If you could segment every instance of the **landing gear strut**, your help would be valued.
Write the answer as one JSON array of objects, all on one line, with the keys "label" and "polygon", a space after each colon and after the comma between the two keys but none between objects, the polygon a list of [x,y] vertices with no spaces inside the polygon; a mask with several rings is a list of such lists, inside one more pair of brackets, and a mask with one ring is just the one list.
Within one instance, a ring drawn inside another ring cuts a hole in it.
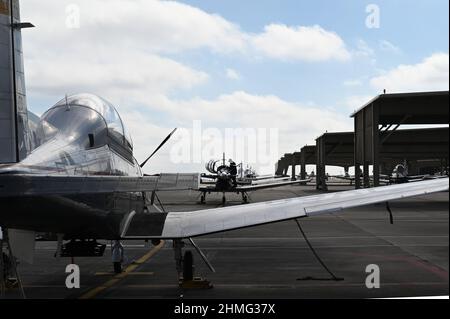
[{"label": "landing gear strut", "polygon": [[201,204],[205,204],[206,198],[206,193],[202,193],[201,197],[200,198],[200,202]]},{"label": "landing gear strut", "polygon": [[17,262],[12,250],[9,240],[8,231],[0,229],[0,297],[4,297],[5,293],[7,289],[15,288],[19,288],[22,298],[24,299],[26,298],[22,283],[17,269]]},{"label": "landing gear strut", "polygon": [[213,287],[210,282],[199,277],[194,277],[194,272],[195,268],[193,255],[191,251],[186,251],[183,257],[182,249],[184,248],[185,244],[182,240],[178,239],[173,241],[173,246],[175,257],[176,267],[178,275],[179,284],[181,288],[196,289],[208,289]]},{"label": "landing gear strut", "polygon": [[185,245],[183,241],[181,240],[174,240],[173,243],[174,254],[176,265],[176,271],[177,269],[179,283],[181,284],[182,280],[183,259],[182,256],[182,250]]},{"label": "landing gear strut", "polygon": [[222,201],[222,205],[224,205],[225,207],[226,201],[226,197],[224,192],[223,194]]},{"label": "landing gear strut", "polygon": [[122,273],[122,265],[124,258],[124,249],[122,244],[119,240],[115,240],[112,242],[111,249],[112,259],[114,271],[114,273],[118,274]]}]

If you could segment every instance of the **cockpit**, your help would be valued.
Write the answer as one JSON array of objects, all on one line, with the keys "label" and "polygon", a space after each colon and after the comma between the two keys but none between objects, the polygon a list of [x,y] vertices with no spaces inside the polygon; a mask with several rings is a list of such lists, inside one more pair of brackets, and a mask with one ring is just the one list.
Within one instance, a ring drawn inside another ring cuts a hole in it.
[{"label": "cockpit", "polygon": [[68,142],[78,144],[86,149],[95,148],[107,145],[127,158],[132,158],[132,154],[133,146],[131,138],[126,129],[120,116],[114,106],[109,102],[98,96],[91,94],[79,94],[68,96],[57,103],[42,116],[37,129],[37,146],[41,145],[52,139],[59,134],[63,134]]}]

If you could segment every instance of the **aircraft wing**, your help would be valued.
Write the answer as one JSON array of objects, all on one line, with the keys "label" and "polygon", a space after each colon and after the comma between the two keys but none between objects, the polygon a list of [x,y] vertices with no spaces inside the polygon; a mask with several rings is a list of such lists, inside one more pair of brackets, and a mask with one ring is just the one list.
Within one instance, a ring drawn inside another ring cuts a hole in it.
[{"label": "aircraft wing", "polygon": [[54,176],[23,174],[0,174],[0,197],[6,197],[60,195],[97,194],[115,192],[145,192],[169,190],[194,189],[198,189],[199,179],[199,174],[162,174],[154,176],[135,177],[115,176]]},{"label": "aircraft wing", "polygon": [[424,177],[425,180],[429,180],[442,179],[448,178],[448,175],[436,175],[438,176],[432,175],[428,175]]},{"label": "aircraft wing", "polygon": [[210,183],[205,184],[201,183],[204,185],[197,187],[199,188],[195,189],[201,192],[214,192],[216,191],[216,187],[215,184],[208,184]]},{"label": "aircraft wing", "polygon": [[287,181],[291,181],[291,177],[289,176],[285,176],[281,177],[275,177],[267,178],[255,179],[251,179],[252,183],[255,185],[259,184],[263,184],[277,182]]},{"label": "aircraft wing", "polygon": [[340,211],[348,208],[361,206],[442,191],[449,191],[449,178],[443,179],[413,183],[393,185],[367,189],[353,190],[334,193],[330,193],[243,205],[189,212],[181,212],[146,214],[136,221],[132,220],[129,227],[124,233],[124,239],[158,238],[167,239],[187,238],[264,224]]},{"label": "aircraft wing", "polygon": [[407,176],[408,181],[426,180],[439,179],[443,178],[447,178],[449,176],[445,175],[432,175],[426,174],[428,175],[423,175]]},{"label": "aircraft wing", "polygon": [[272,175],[260,175],[258,176],[254,177],[251,179],[255,181],[266,180],[274,180],[281,179],[290,178],[290,176]]},{"label": "aircraft wing", "polygon": [[[276,182],[260,184],[251,185],[239,186],[227,192],[235,193],[236,192],[247,192],[271,188],[275,188],[283,186],[291,185],[309,182],[311,181],[311,179],[307,179],[305,180],[290,181],[284,182]],[[217,191],[215,185],[205,185],[204,186],[200,186],[197,190],[201,192],[206,192],[210,191],[213,192]]]},{"label": "aircraft wing", "polygon": [[[341,175],[337,176],[330,176],[338,179],[339,179],[351,181],[355,181],[356,179],[356,177],[354,176],[344,176]],[[380,174],[380,178],[385,178],[389,179],[389,177],[388,175]],[[373,176],[369,176],[370,180],[373,180]],[[362,179],[362,176],[361,177]]]},{"label": "aircraft wing", "polygon": [[278,182],[264,183],[253,185],[238,186],[235,190],[236,191],[242,191],[247,192],[259,190],[264,189],[275,188],[289,185],[293,185],[297,184],[306,183],[311,181],[311,179],[307,179],[303,180],[289,181],[282,182]]}]

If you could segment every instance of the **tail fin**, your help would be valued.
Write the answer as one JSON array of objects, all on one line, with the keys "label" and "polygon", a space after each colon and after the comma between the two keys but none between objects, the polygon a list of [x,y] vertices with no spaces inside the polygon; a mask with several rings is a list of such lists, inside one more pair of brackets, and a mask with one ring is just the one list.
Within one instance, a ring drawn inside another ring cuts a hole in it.
[{"label": "tail fin", "polygon": [[31,141],[29,132],[24,73],[21,32],[21,28],[31,27],[32,25],[28,23],[20,23],[20,17],[19,0],[0,0],[0,163],[12,163],[21,161],[26,157],[31,148]]}]

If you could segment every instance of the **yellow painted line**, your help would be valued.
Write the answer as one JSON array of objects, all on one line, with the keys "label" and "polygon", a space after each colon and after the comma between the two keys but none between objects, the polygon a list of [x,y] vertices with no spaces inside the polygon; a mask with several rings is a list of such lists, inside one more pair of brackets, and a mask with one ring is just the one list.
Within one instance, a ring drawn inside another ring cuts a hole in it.
[{"label": "yellow painted line", "polygon": [[105,283],[104,284],[92,289],[86,293],[79,297],[79,299],[91,299],[98,295],[101,292],[113,286],[129,275],[141,265],[147,261],[159,252],[163,247],[165,243],[163,240],[159,245],[155,247],[140,258],[132,263],[125,269],[124,269],[122,273],[116,275]]}]

